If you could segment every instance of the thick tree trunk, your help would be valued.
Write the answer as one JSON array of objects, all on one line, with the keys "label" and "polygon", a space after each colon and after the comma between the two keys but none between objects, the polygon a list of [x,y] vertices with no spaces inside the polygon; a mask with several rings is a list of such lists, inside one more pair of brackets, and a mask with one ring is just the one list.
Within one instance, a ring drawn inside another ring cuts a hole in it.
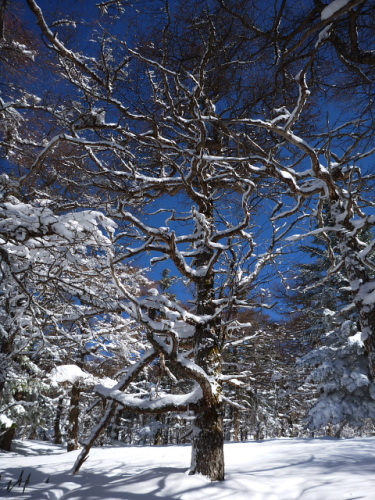
[{"label": "thick tree trunk", "polygon": [[[224,481],[224,452],[223,405],[221,397],[221,387],[218,381],[221,374],[222,366],[220,347],[220,328],[216,319],[210,319],[205,324],[197,325],[194,341],[195,361],[213,381],[209,390],[204,391],[204,400],[199,410],[197,410],[194,425],[190,474],[201,474],[214,481]],[[197,314],[202,315],[213,315],[215,311],[214,299],[215,295],[214,273],[212,271],[196,283]],[[213,249],[203,246],[195,261],[195,265],[197,269],[208,266],[213,254]],[[211,214],[209,209],[204,215],[209,222]]]},{"label": "thick tree trunk", "polygon": [[[221,398],[221,387],[218,385],[212,388],[212,394],[206,394],[200,409],[196,411],[192,445],[192,454],[190,474],[201,474],[208,477],[212,481],[220,481],[224,480],[224,453],[223,404]],[[201,345],[198,354],[196,361],[210,376],[218,376],[221,372],[221,356],[213,338],[206,338],[205,344]]]},{"label": "thick tree trunk", "polygon": [[222,407],[222,403],[205,405],[202,409],[196,416],[192,447],[191,474],[199,473],[211,479],[211,481],[220,481],[224,480],[224,454],[223,447],[224,443],[223,430]]},{"label": "thick tree trunk", "polygon": [[69,417],[68,439],[67,446],[67,450],[68,452],[79,449],[79,445],[78,441],[79,435],[79,406],[80,392],[80,388],[78,383],[74,383],[72,386],[71,395]]}]

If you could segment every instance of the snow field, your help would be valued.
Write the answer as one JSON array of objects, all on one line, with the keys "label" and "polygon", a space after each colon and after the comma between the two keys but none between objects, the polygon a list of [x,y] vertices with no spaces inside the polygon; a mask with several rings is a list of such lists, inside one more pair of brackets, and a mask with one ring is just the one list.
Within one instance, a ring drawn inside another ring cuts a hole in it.
[{"label": "snow field", "polygon": [[[327,439],[284,439],[225,444],[226,480],[220,483],[212,483],[202,476],[189,476],[190,446],[113,446],[93,449],[78,475],[72,476],[70,472],[78,452],[65,453],[64,448],[40,442],[17,441],[15,452],[0,454],[1,481],[0,486],[0,497],[36,500],[152,500],[160,499],[207,500],[373,500],[375,488],[375,438],[356,438],[344,440]],[[30,483],[22,495],[22,486],[15,486],[10,493],[4,490],[9,479],[16,481],[22,469],[24,479],[31,472]]]}]

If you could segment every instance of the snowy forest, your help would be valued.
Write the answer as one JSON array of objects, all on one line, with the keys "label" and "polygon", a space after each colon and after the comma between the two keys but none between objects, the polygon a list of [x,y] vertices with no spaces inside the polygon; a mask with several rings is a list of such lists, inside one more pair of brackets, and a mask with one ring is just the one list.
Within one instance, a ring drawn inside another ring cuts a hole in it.
[{"label": "snowy forest", "polygon": [[0,449],[10,451],[16,439],[41,440],[66,447],[67,451],[79,450],[73,474],[86,466],[94,446],[120,442],[129,445],[191,445],[190,475],[204,475],[212,481],[224,480],[224,442],[274,438],[373,436],[375,431],[375,1],[367,0],[91,0],[0,0]]}]

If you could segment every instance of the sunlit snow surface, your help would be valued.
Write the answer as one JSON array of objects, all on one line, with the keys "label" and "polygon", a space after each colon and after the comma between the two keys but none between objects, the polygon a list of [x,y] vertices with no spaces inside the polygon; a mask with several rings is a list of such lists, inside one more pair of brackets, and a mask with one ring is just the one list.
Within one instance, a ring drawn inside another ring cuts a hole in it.
[{"label": "sunlit snow surface", "polygon": [[[95,448],[77,476],[71,476],[70,471],[78,452],[66,453],[63,448],[39,442],[17,441],[14,452],[0,454],[0,497],[9,498],[41,500],[81,500],[153,500],[157,499],[210,500],[226,499],[235,500],[354,500],[375,498],[375,438],[357,438],[348,440],[326,439],[294,439],[266,440],[262,442],[231,443],[225,445],[227,480],[221,483],[210,483],[203,477],[186,475],[190,457],[190,446],[166,446],[154,447],[122,446]],[[22,487],[17,486],[9,493],[4,490],[9,479],[17,479],[22,469],[24,480],[31,471],[30,483],[22,495]]]}]

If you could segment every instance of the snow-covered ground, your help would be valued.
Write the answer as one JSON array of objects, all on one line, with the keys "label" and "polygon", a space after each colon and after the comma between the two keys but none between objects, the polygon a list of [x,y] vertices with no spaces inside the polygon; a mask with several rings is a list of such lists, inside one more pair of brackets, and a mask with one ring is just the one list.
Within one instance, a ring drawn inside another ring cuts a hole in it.
[{"label": "snow-covered ground", "polygon": [[[375,499],[375,438],[355,438],[346,440],[328,439],[290,439],[266,440],[261,442],[229,443],[225,445],[227,480],[221,483],[210,483],[203,477],[186,475],[190,457],[190,446],[165,446],[153,447],[131,446],[116,446],[93,449],[78,475],[72,476],[70,471],[78,452],[66,453],[63,448],[40,442],[17,441],[14,453],[0,453],[0,497],[39,500],[87,500],[153,500],[157,499],[212,500],[226,499],[235,500],[342,500]],[[9,479],[16,480],[23,469],[22,486],[17,485],[9,492],[5,491]],[[22,495],[23,484],[30,472],[30,482]]]}]

